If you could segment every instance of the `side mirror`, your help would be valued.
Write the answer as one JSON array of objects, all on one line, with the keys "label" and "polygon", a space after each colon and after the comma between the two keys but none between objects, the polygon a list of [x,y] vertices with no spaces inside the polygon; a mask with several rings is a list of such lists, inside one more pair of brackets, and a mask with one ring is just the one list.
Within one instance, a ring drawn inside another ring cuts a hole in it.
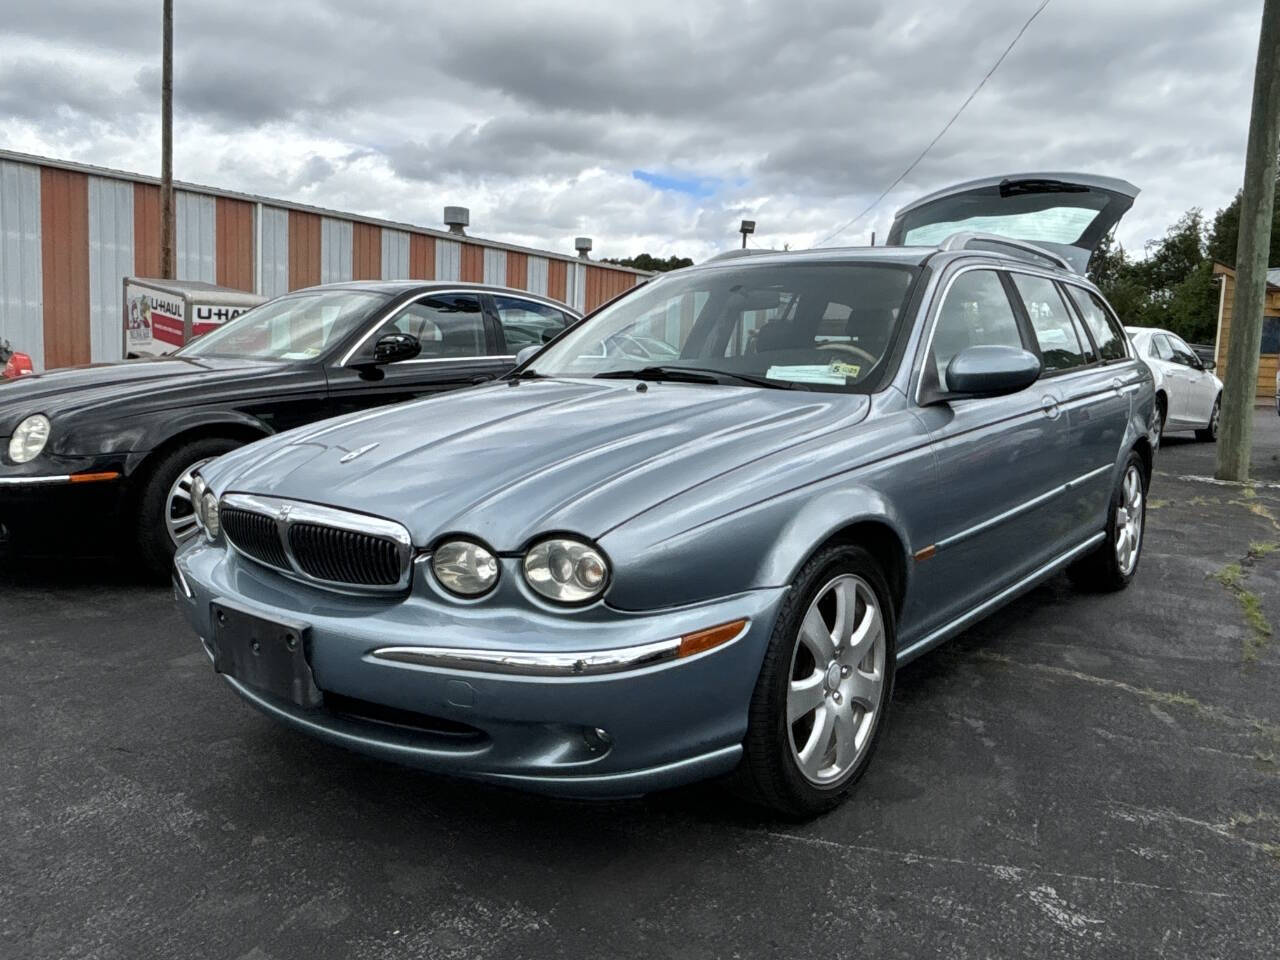
[{"label": "side mirror", "polygon": [[946,369],[946,382],[949,396],[990,397],[1011,394],[1022,390],[1034,383],[1040,375],[1042,367],[1040,359],[1028,351],[1016,347],[997,345],[982,345],[966,348],[952,358]]},{"label": "side mirror", "polygon": [[421,351],[421,344],[417,337],[408,334],[397,332],[383,334],[376,342],[374,348],[374,362],[379,365],[388,364],[411,359],[419,355]]},{"label": "side mirror", "polygon": [[515,363],[517,367],[522,365],[534,356],[541,350],[541,346],[537,344],[531,344],[519,350],[515,358]]},{"label": "side mirror", "polygon": [[1216,369],[1216,362],[1212,360],[1201,360],[1200,369],[1204,371],[1212,371]]}]

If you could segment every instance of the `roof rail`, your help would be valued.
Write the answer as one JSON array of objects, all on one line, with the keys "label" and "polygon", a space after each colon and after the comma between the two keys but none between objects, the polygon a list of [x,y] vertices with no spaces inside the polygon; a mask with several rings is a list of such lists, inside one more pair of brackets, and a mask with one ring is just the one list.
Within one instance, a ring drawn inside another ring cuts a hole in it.
[{"label": "roof rail", "polygon": [[734,248],[715,255],[709,258],[706,262],[712,262],[739,258],[749,256],[775,253],[776,251],[757,248]]},{"label": "roof rail", "polygon": [[938,246],[941,251],[976,250],[1008,247],[1007,251],[998,249],[994,252],[1007,252],[1012,256],[1033,262],[1037,260],[1046,261],[1071,273],[1076,272],[1070,263],[1062,256],[1037,245],[1029,242],[992,234],[968,231],[960,231],[950,235]]}]

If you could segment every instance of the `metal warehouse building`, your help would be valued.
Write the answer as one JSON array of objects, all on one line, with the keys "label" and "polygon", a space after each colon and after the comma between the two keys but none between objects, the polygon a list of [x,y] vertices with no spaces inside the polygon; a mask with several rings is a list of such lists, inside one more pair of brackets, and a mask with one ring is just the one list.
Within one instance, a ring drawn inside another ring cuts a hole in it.
[{"label": "metal warehouse building", "polygon": [[[503,284],[554,298],[586,312],[641,281],[643,272],[594,263],[572,255],[524,248],[445,231],[402,224],[179,182],[175,184],[176,278],[211,282],[272,297],[301,287],[352,279],[439,279]],[[160,181],[131,173],[0,151],[0,337],[31,356],[38,370],[122,358],[122,277],[160,275]]]}]

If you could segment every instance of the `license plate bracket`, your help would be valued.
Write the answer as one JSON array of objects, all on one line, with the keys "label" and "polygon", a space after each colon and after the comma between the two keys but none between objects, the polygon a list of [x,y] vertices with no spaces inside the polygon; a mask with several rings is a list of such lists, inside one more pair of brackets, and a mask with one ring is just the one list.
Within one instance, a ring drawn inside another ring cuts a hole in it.
[{"label": "license plate bracket", "polygon": [[322,693],[316,685],[307,656],[309,626],[296,621],[264,618],[216,598],[210,604],[214,638],[214,669],[266,694],[285,700],[305,709],[314,709],[322,704]]}]

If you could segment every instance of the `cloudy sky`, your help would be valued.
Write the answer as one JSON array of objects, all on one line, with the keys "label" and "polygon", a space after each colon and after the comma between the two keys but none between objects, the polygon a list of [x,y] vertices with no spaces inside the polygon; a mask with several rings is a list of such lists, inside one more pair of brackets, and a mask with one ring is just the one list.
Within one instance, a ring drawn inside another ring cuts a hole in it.
[{"label": "cloudy sky", "polygon": [[[866,207],[934,136],[1007,45],[1040,0],[775,0],[603,2],[365,0],[175,0],[175,175],[180,179],[436,227],[445,203],[470,206],[474,234],[571,252],[573,235],[591,235],[598,256],[673,253],[701,258],[733,244],[742,217],[757,219],[759,246],[810,246]],[[923,162],[869,216],[850,227],[839,242],[866,243],[873,228],[882,238],[898,205],[946,183],[994,173],[1076,168],[1130,179],[1144,190],[1119,235],[1135,251],[1193,204],[1213,213],[1240,185],[1261,0],[1207,4],[1200,0],[1052,0],[985,88]],[[0,22],[0,148],[159,174],[160,0],[4,0]]]}]

